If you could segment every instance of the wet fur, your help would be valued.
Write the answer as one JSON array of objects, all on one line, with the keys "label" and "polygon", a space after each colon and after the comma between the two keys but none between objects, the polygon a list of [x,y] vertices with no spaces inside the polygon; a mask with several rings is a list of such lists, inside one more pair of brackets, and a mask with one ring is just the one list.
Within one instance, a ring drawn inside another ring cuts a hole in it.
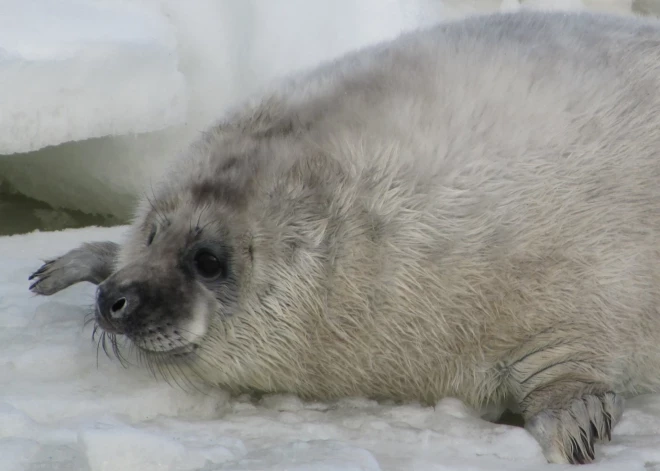
[{"label": "wet fur", "polygon": [[[194,353],[159,359],[232,391],[294,392],[304,398],[327,399],[353,395],[432,402],[453,395],[474,406],[515,401],[549,461],[581,463],[594,459],[594,440],[608,438],[623,409],[623,395],[660,391],[660,25],[645,20],[597,15],[524,12],[476,17],[408,35],[351,55],[290,79],[283,86],[232,111],[197,142],[150,197],[142,202],[107,283],[123,286],[145,281],[160,304],[143,313],[128,338],[144,347],[168,340],[181,347],[190,341],[187,328],[206,315],[206,331],[194,340]],[[220,243],[230,254],[230,275],[224,283],[207,284],[185,274],[187,248],[197,243]],[[48,284],[53,266],[40,272],[34,291]]]}]

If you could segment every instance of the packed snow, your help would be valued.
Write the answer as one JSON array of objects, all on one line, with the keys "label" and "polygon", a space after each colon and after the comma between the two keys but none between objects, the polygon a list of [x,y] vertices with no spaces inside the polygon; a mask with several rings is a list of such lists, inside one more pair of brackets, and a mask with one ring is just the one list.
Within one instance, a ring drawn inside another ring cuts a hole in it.
[{"label": "packed snow", "polygon": [[0,108],[0,154],[32,151],[49,145],[101,136],[153,131],[185,123],[187,98],[185,78],[178,69],[175,37],[168,23],[158,15],[138,8],[78,0],[4,0],[0,4]]},{"label": "packed snow", "polygon": [[[414,404],[388,406],[357,397],[330,403],[305,403],[293,396],[271,395],[256,402],[246,397],[232,399],[222,391],[199,390],[154,379],[146,367],[134,366],[123,368],[117,360],[108,359],[91,339],[92,326],[82,327],[93,299],[94,287],[84,282],[50,297],[37,297],[28,292],[28,276],[41,265],[41,260],[64,252],[87,240],[120,240],[124,227],[108,229],[90,228],[0,238],[0,468],[4,471],[157,471],[227,470],[258,471],[463,471],[568,469],[572,467],[547,464],[536,441],[520,427],[494,424],[481,419],[477,413],[451,397],[439,402],[434,409]],[[660,394],[632,398],[621,422],[615,429],[612,442],[597,447],[598,461],[589,468],[595,471],[660,471]]]}]

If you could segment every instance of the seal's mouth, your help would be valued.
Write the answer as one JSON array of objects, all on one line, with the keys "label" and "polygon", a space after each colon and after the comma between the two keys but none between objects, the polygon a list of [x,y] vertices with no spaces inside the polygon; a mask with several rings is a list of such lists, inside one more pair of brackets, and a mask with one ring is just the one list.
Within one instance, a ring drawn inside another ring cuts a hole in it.
[{"label": "seal's mouth", "polygon": [[203,363],[204,349],[213,310],[217,303],[211,292],[195,284],[185,284],[186,280],[177,279],[166,283],[159,279],[147,279],[133,275],[124,277],[123,272],[119,271],[98,286],[94,305],[90,313],[90,320],[96,322],[92,339],[97,341],[97,358],[101,349],[110,359],[117,359],[124,367],[139,366],[148,368],[155,377],[178,383],[186,384],[190,382],[195,371]]},{"label": "seal's mouth", "polygon": [[118,336],[123,336],[142,352],[162,358],[171,356],[180,358],[195,353],[200,346],[197,340],[202,336],[168,322],[163,325],[148,326],[142,325],[132,330],[127,328],[125,319],[109,319],[102,313],[97,305],[94,310],[93,319],[95,323],[94,336],[101,330],[102,337],[106,335],[111,342]]},{"label": "seal's mouth", "polygon": [[97,289],[94,316],[96,323],[106,335],[123,336],[136,348],[146,353],[154,353],[180,356],[192,351],[192,345],[200,343],[206,334],[214,298],[200,289],[182,290],[180,286],[177,292],[165,289],[157,283],[143,280],[126,283],[116,273],[113,277],[100,284]]},{"label": "seal's mouth", "polygon": [[[150,350],[146,344],[138,339],[132,339],[124,333],[118,331],[111,323],[106,331],[104,325],[108,326],[107,322],[95,315],[89,319],[95,321],[92,338],[97,344],[97,364],[101,349],[109,359],[116,358],[124,368],[138,365],[148,368],[155,378],[163,379],[171,385],[176,385],[185,389],[191,387],[197,390],[199,386],[196,380],[194,365],[198,358],[203,345],[193,342],[173,347],[166,350]],[[131,356],[126,356],[125,344],[120,347],[120,337],[128,341],[135,349],[129,350]],[[136,362],[132,361],[133,356]]]},{"label": "seal's mouth", "polygon": [[136,348],[132,352],[137,354],[138,363],[144,363],[151,369],[155,368],[160,371],[166,364],[180,361],[187,363],[190,359],[199,355],[200,343],[192,341],[190,342],[180,339],[175,342],[163,341],[163,328],[154,330],[156,338],[144,337],[126,332],[123,327],[104,318],[96,308],[88,317],[87,322],[95,322],[92,334],[92,339],[97,345],[97,357],[101,350],[105,353],[108,358],[116,357],[124,367],[128,367],[131,362],[127,359],[125,345],[120,346],[121,338],[125,339],[130,344],[129,351],[131,346]]},{"label": "seal's mouth", "polygon": [[186,354],[192,353],[200,346],[197,344],[192,342],[182,341],[173,342],[166,340],[163,341],[161,337],[152,338],[148,337],[132,337],[125,334],[134,345],[144,353],[160,357],[168,357],[172,356],[179,357],[187,355]]},{"label": "seal's mouth", "polygon": [[141,350],[143,352],[153,357],[158,358],[173,358],[182,359],[191,356],[195,355],[197,351],[200,347],[200,345],[195,343],[191,343],[175,347],[169,350],[162,351],[156,350],[150,350],[143,347],[138,346]]}]

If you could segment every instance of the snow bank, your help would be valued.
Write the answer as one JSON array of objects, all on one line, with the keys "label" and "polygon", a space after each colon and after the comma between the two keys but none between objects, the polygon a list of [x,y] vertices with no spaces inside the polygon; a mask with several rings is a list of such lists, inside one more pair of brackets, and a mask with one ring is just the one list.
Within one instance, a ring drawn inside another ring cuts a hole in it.
[{"label": "snow bank", "polygon": [[0,154],[32,151],[49,145],[107,135],[128,134],[152,131],[183,123],[186,116],[186,92],[184,76],[178,71],[175,38],[165,19],[150,12],[126,5],[97,3],[72,0],[4,0],[0,5],[0,147]]},{"label": "snow bank", "polygon": [[[153,380],[148,371],[138,367],[122,368],[117,361],[108,360],[91,341],[91,326],[83,328],[83,318],[93,298],[94,288],[88,284],[77,285],[47,299],[29,294],[27,276],[40,265],[40,260],[69,250],[84,240],[120,240],[121,229],[87,229],[0,238],[0,468],[4,471],[47,469],[53,471],[156,471],[228,470],[259,471],[421,471],[554,470],[575,468],[546,464],[537,443],[522,428],[488,423],[456,399],[446,398],[433,409],[415,405],[391,406],[357,398],[331,403],[304,403],[293,396],[277,395],[265,397],[259,404],[245,398],[231,399],[221,392],[187,391]],[[597,446],[598,461],[589,468],[595,471],[660,471],[660,394],[639,397],[630,401],[621,423],[615,429],[612,443]]]},{"label": "snow bank", "polygon": [[[185,124],[157,132],[126,136],[115,136],[68,143],[34,152],[0,157],[0,191],[14,191],[57,207],[78,209],[88,213],[111,214],[120,218],[129,216],[132,198],[155,181],[173,157],[222,113],[224,109],[280,76],[298,69],[314,66],[317,62],[337,56],[354,48],[394,36],[402,31],[457,15],[457,10],[445,6],[443,2],[424,0],[363,0],[356,2],[349,0],[283,0],[276,2],[253,0],[190,0],[184,2],[177,0],[87,0],[88,8],[106,6],[110,2],[118,8],[128,5],[151,12],[168,22],[176,38],[176,55],[179,59],[178,68],[186,81],[188,110]],[[105,82],[109,88],[106,100],[112,100],[111,83]],[[60,120],[58,124],[66,128],[66,120]],[[39,123],[33,123],[38,134]]]},{"label": "snow bank", "polygon": [[[478,12],[521,7],[519,0],[221,0],[59,0],[6,0],[0,3],[0,47],[10,52],[0,53],[0,77],[13,77],[12,93],[3,85],[3,103],[0,132],[0,153],[31,149],[69,139],[84,139],[109,133],[113,136],[68,143],[28,153],[0,157],[0,193],[14,191],[54,206],[126,218],[129,214],[133,198],[159,176],[171,159],[228,107],[280,76],[339,55],[352,49],[396,36],[403,31]],[[589,8],[630,12],[631,0],[524,0],[523,8]],[[184,123],[155,132],[133,135],[144,131],[158,129],[180,119],[185,99],[188,105]],[[30,64],[18,58],[38,53],[44,59]],[[185,79],[185,97],[180,78]]]}]

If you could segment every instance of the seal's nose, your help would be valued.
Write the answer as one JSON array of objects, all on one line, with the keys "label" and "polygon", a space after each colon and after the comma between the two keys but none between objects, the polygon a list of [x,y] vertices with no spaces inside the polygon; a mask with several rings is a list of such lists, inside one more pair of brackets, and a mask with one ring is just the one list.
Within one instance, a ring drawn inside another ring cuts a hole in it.
[{"label": "seal's nose", "polygon": [[121,317],[127,306],[127,302],[125,297],[121,297],[110,306],[109,313],[112,318]]},{"label": "seal's nose", "polygon": [[122,320],[137,310],[139,303],[139,298],[136,294],[130,287],[121,289],[112,283],[101,283],[97,289],[96,303],[97,319],[104,329],[114,331],[118,331]]}]

